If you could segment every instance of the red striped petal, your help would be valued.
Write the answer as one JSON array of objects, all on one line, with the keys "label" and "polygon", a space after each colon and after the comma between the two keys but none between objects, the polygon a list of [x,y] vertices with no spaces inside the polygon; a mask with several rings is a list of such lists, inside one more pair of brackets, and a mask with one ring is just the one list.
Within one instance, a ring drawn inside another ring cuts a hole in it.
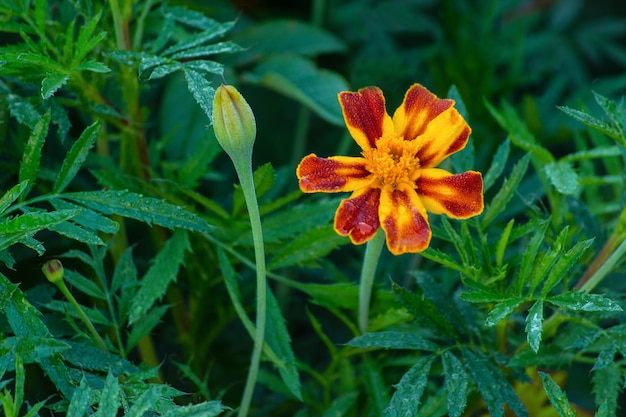
[{"label": "red striped petal", "polygon": [[426,209],[431,212],[437,214],[444,213],[453,218],[463,219],[478,215],[482,212],[484,207],[483,194],[483,184],[481,172],[470,171],[455,175],[441,169],[431,168],[422,170],[420,178],[416,181],[417,193]]},{"label": "red striped petal", "polygon": [[394,126],[391,117],[387,114],[385,106],[385,100],[382,91],[376,87],[369,87],[353,92],[341,92],[338,96],[346,125],[351,135],[360,147],[364,150],[369,149],[376,146],[374,142],[385,134],[389,135],[394,135]]},{"label": "red striped petal", "polygon": [[367,161],[363,158],[338,156],[327,158],[322,158],[318,157],[314,154],[310,154],[301,161],[296,170],[296,174],[299,180],[300,189],[304,192],[310,193],[315,192],[340,192],[353,191],[357,189],[365,187],[373,181],[371,173],[366,168]]},{"label": "red striped petal", "polygon": [[424,87],[415,83],[407,92],[403,103],[394,114],[393,121],[397,132],[401,132],[406,140],[417,140],[422,144],[417,155],[422,167],[433,167],[437,165],[448,156],[464,148],[467,142],[471,130],[461,115],[454,107],[454,101],[449,99],[439,99]]},{"label": "red striped petal", "polygon": [[380,226],[378,212],[380,197],[380,189],[376,188],[367,188],[353,192],[351,197],[341,202],[336,212],[334,224],[335,230],[341,235],[350,237],[351,241],[355,244],[360,244],[364,243],[372,238]]},{"label": "red striped petal", "polygon": [[388,250],[392,253],[397,255],[409,252],[414,253],[423,251],[428,247],[432,234],[428,223],[426,211],[415,191],[408,184],[395,189],[388,187],[383,188],[380,199],[379,214],[381,225],[386,234]]}]

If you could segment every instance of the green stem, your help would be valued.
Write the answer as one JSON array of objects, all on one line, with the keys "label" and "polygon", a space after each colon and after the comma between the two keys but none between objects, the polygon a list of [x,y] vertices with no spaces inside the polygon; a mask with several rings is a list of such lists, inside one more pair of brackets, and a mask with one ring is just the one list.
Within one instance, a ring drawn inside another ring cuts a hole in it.
[{"label": "green stem", "polygon": [[110,6],[113,19],[114,23],[114,27],[116,38],[116,45],[119,50],[123,50],[127,49],[125,46],[124,35],[124,31],[122,26],[123,20],[118,0],[110,0]]},{"label": "green stem", "polygon": [[73,296],[65,284],[63,280],[59,280],[54,283],[73,306],[79,314],[82,320],[86,325],[89,331],[97,342],[100,347],[105,351],[108,351],[107,347],[99,334],[88,317],[84,312],[80,305]]},{"label": "green stem", "polygon": [[612,252],[595,272],[579,287],[579,291],[588,293],[611,271],[620,260],[626,251],[626,241],[623,240],[619,246]]},{"label": "green stem", "polygon": [[367,244],[363,261],[359,289],[359,303],[358,322],[360,331],[364,334],[367,330],[368,326],[369,311],[372,289],[376,270],[385,240],[385,235],[383,231],[379,229],[375,235]]},{"label": "green stem", "polygon": [[260,216],[254,185],[251,163],[251,158],[232,158],[239,179],[246,203],[250,220],[255,253],[257,290],[256,325],[253,350],[247,379],[238,415],[240,417],[244,417],[248,414],[257,379],[265,333],[266,321],[266,274],[264,246]]}]

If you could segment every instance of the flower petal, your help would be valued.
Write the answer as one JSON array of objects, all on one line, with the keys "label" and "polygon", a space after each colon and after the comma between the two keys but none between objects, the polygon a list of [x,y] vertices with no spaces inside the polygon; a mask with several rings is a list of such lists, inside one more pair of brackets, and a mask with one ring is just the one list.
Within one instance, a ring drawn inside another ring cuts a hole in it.
[{"label": "flower petal", "polygon": [[398,255],[409,252],[413,253],[423,251],[428,247],[432,234],[428,223],[426,211],[414,189],[405,184],[395,189],[391,187],[384,187],[381,192],[379,214],[381,225],[386,234],[388,248],[392,254]]},{"label": "flower petal", "polygon": [[467,142],[471,130],[461,115],[454,107],[454,101],[449,99],[440,99],[425,88],[418,84],[414,84],[406,93],[403,103],[394,113],[393,120],[397,132],[403,134],[405,140],[418,140],[422,144],[417,155],[422,167],[433,167],[437,165],[448,156],[464,148]]},{"label": "flower petal", "polygon": [[353,193],[350,198],[343,200],[339,206],[336,212],[334,224],[334,228],[337,233],[344,236],[349,236],[351,240],[354,244],[362,244],[369,240],[373,237],[380,225],[378,211],[380,199],[380,189],[376,188],[364,188]]},{"label": "flower petal", "polygon": [[357,189],[365,187],[373,181],[372,175],[366,168],[366,159],[359,157],[351,157],[337,156],[326,158],[322,158],[318,157],[314,154],[310,154],[301,161],[296,170],[296,174],[299,180],[300,189],[304,192],[310,193],[315,192],[338,192],[353,191]]},{"label": "flower petal", "polygon": [[430,168],[421,170],[421,175],[416,182],[417,192],[425,208],[429,211],[436,214],[444,213],[453,218],[464,219],[480,214],[484,209],[482,176],[480,172],[472,171],[454,175],[442,169]]},{"label": "flower petal", "polygon": [[363,150],[369,149],[376,146],[374,142],[385,134],[394,135],[394,125],[391,117],[387,114],[385,106],[385,100],[382,91],[377,87],[366,87],[355,92],[341,92],[338,96],[347,128],[354,139]]}]

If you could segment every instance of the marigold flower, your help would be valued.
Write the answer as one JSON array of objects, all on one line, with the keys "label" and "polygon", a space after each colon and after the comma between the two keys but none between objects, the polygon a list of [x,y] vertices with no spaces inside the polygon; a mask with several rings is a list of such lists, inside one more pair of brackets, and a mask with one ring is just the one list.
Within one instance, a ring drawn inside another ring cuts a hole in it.
[{"label": "marigold flower", "polygon": [[296,171],[302,192],[352,192],[351,196],[341,202],[335,214],[334,227],[339,235],[349,236],[353,243],[361,244],[371,239],[380,226],[385,231],[388,249],[394,254],[423,251],[428,247],[432,233],[428,222],[427,211],[436,214],[445,214],[453,218],[464,219],[480,214],[484,208],[482,174],[473,170],[455,175],[437,167],[446,157],[465,148],[471,130],[450,99],[440,99],[419,84],[414,84],[407,92],[401,105],[391,118],[386,110],[383,93],[378,87],[368,87],[355,92],[341,92],[338,96],[348,130],[362,150],[361,157],[335,156],[324,158],[311,154],[302,159]]}]

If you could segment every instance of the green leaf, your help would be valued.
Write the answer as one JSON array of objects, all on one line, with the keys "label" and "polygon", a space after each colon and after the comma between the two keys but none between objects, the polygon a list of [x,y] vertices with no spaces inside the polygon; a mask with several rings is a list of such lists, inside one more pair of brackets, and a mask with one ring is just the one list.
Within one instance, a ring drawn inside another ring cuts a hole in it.
[{"label": "green leaf", "polygon": [[163,417],[215,417],[230,409],[224,405],[219,401],[215,400],[213,401],[207,401],[202,403],[176,407],[167,411],[162,414]]},{"label": "green leaf", "polygon": [[107,73],[111,71],[111,69],[103,63],[92,60],[88,60],[83,62],[75,68],[78,71],[88,71],[98,73]]},{"label": "green leaf", "polygon": [[285,53],[310,56],[322,53],[332,53],[344,51],[346,47],[342,40],[338,38],[331,33],[322,29],[298,20],[274,20],[251,25],[247,28],[233,35],[233,41],[247,49],[235,57],[239,61],[248,61],[256,59],[265,55]]},{"label": "green leaf", "polygon": [[571,249],[561,255],[554,265],[551,269],[547,279],[546,279],[542,293],[544,296],[564,278],[565,278],[573,267],[575,267],[578,260],[583,254],[594,242],[594,238],[577,242]]},{"label": "green leaf", "polygon": [[152,264],[146,273],[140,281],[140,286],[138,291],[132,302],[129,317],[129,324],[134,324],[153,306],[155,302],[162,298],[170,284],[176,280],[180,268],[184,262],[184,256],[186,252],[191,250],[187,232],[178,229],[167,242],[162,249],[153,260]]},{"label": "green leaf", "polygon": [[542,379],[545,391],[552,406],[559,416],[560,417],[576,417],[576,413],[571,407],[568,399],[566,395],[556,383],[552,379],[549,374],[539,371],[539,374]]},{"label": "green leaf", "polygon": [[54,193],[59,193],[63,191],[75,176],[86,159],[89,152],[100,134],[101,129],[101,125],[100,121],[96,121],[85,129],[66,155],[53,188]]},{"label": "green leaf", "polygon": [[159,199],[148,197],[128,191],[118,190],[103,190],[103,191],[67,193],[62,195],[63,198],[73,201],[104,214],[115,214],[145,222],[149,225],[153,223],[170,229],[181,228],[196,231],[209,231],[212,227],[205,220],[181,207],[176,206]]},{"label": "green leaf", "polygon": [[489,205],[485,209],[482,218],[481,226],[484,230],[497,216],[503,212],[507,204],[517,192],[520,183],[528,167],[528,164],[530,160],[530,154],[526,154],[514,167],[509,177],[505,179],[501,188],[494,197]]},{"label": "green leaf", "polygon": [[[45,308],[68,316],[74,319],[81,320],[83,319],[81,315],[72,304],[66,301],[52,300],[44,304]],[[88,308],[83,305],[82,309],[85,314],[93,324],[107,326],[112,326],[111,321],[104,315],[102,311],[96,308]]]},{"label": "green leaf", "polygon": [[13,244],[24,240],[39,231],[46,229],[70,219],[79,213],[75,210],[62,210],[54,212],[36,212],[28,213],[9,219],[0,220],[0,250],[8,248]]},{"label": "green leaf", "polygon": [[525,330],[527,334],[527,341],[534,352],[538,352],[542,336],[543,310],[543,300],[539,298],[529,310],[526,319],[526,325]]},{"label": "green leaf", "polygon": [[8,95],[7,99],[11,115],[21,124],[26,126],[32,130],[34,130],[36,126],[42,119],[42,117],[30,102],[17,95]]},{"label": "green leaf", "polygon": [[127,360],[122,358],[117,354],[105,351],[98,347],[86,341],[70,342],[72,348],[63,352],[64,361],[82,370],[86,370],[106,373],[111,372],[116,375],[125,374],[129,375],[138,373],[141,370]]},{"label": "green leaf", "polygon": [[350,346],[371,349],[402,349],[417,350],[436,351],[439,347],[417,333],[412,332],[392,331],[384,331],[382,332],[368,333],[355,337],[346,344]]},{"label": "green leaf", "polygon": [[326,225],[330,223],[339,204],[338,199],[325,199],[314,203],[298,205],[289,208],[289,210],[282,210],[263,219],[263,234],[265,242],[277,242],[283,239],[299,235],[305,231],[320,225]]},{"label": "green leaf", "polygon": [[544,299],[556,306],[576,311],[599,312],[619,312],[623,311],[621,306],[616,302],[610,299],[597,294],[590,294],[582,292],[566,292],[550,297]]},{"label": "green leaf", "polygon": [[105,245],[104,241],[94,232],[83,228],[80,226],[70,222],[64,222],[49,227],[50,230],[61,235],[80,242],[90,245]]},{"label": "green leaf", "polygon": [[222,53],[233,53],[242,51],[245,49],[233,42],[227,41],[225,42],[221,42],[209,45],[204,45],[192,48],[173,54],[170,58],[174,60],[185,60],[209,56]]},{"label": "green leaf", "polygon": [[49,200],[56,210],[74,210],[78,211],[78,214],[72,218],[72,222],[88,229],[103,232],[109,234],[115,234],[119,229],[119,223],[116,222],[90,209],[73,204],[60,199],[61,198],[52,198]]},{"label": "green leaf", "polygon": [[592,392],[595,398],[595,402],[597,406],[605,407],[607,416],[617,416],[618,399],[622,391],[623,376],[618,364],[612,361],[606,367],[593,371],[592,380]]},{"label": "green leaf", "polygon": [[490,311],[485,320],[485,326],[493,326],[506,317],[512,313],[524,300],[519,298],[512,298],[505,301],[499,303]]},{"label": "green leaf", "polygon": [[116,376],[112,373],[108,372],[101,394],[98,409],[98,415],[101,417],[111,417],[116,416],[120,405],[120,385]]},{"label": "green leaf", "polygon": [[618,141],[623,146],[625,141],[621,140],[619,131],[615,127],[588,114],[582,111],[570,108],[566,106],[556,106],[563,112],[586,125],[595,129]]},{"label": "green leaf", "polygon": [[322,415],[322,417],[339,417],[346,416],[358,398],[358,393],[354,392],[349,392],[347,393],[341,394],[334,399],[333,400],[330,406],[326,409]]},{"label": "green leaf", "polygon": [[506,166],[507,161],[510,153],[510,140],[506,139],[503,143],[500,144],[492,160],[492,162],[488,170],[485,175],[483,183],[484,185],[484,193],[488,190],[502,174]]},{"label": "green leaf", "polygon": [[580,185],[578,175],[569,163],[560,161],[556,161],[546,164],[544,167],[545,172],[553,186],[557,189],[558,192],[564,195],[572,195],[578,192]]},{"label": "green leaf", "polygon": [[326,307],[344,309],[353,309],[357,307],[358,291],[358,286],[350,283],[322,284],[306,284],[296,283],[293,285],[313,298],[312,302]]},{"label": "green leaf", "polygon": [[132,252],[132,246],[129,246],[124,252],[115,266],[111,283],[111,292],[114,293],[118,292],[124,285],[129,286],[136,283],[138,274],[137,269],[133,261]]},{"label": "green leaf", "polygon": [[447,400],[449,415],[451,417],[460,417],[465,409],[467,401],[468,390],[469,381],[467,373],[464,366],[458,358],[447,349],[442,356],[443,367],[445,380],[445,387],[447,394]]},{"label": "green leaf", "polygon": [[126,417],[141,417],[145,416],[147,412],[151,410],[157,403],[161,398],[166,387],[162,385],[152,385],[141,394],[135,401],[130,409],[126,414]]},{"label": "green leaf", "polygon": [[595,92],[593,92],[594,97],[597,103],[609,117],[613,122],[618,132],[620,141],[623,145],[626,140],[625,134],[626,128],[626,109],[620,105],[616,102],[605,97]]},{"label": "green leaf", "polygon": [[428,375],[434,358],[430,356],[422,358],[409,369],[402,377],[398,384],[394,385],[396,390],[392,397],[389,405],[384,411],[384,416],[388,417],[403,416],[414,416],[418,413],[421,398],[428,379]]},{"label": "green leaf", "polygon": [[327,121],[339,126],[343,126],[344,122],[337,98],[337,94],[342,91],[349,90],[348,84],[339,74],[318,68],[309,60],[295,56],[272,56],[261,62],[252,73],[246,74],[246,78],[251,82],[273,89],[305,105]]},{"label": "green leaf", "polygon": [[184,72],[187,83],[187,87],[208,118],[208,119],[212,121],[212,116],[213,102],[215,94],[215,90],[211,85],[211,84],[203,75],[196,71],[189,69],[185,69]]},{"label": "green leaf", "polygon": [[205,29],[201,32],[193,35],[186,39],[171,46],[160,54],[164,56],[172,55],[181,51],[190,49],[206,43],[227,32],[234,26],[234,22],[229,22],[221,23],[209,18],[205,18],[205,23],[202,29]]},{"label": "green leaf", "polygon": [[21,197],[28,188],[28,181],[23,181],[14,186],[10,189],[4,193],[4,194],[0,199],[0,215],[16,200]]},{"label": "green leaf", "polygon": [[302,265],[309,262],[314,262],[320,259],[338,247],[348,242],[346,238],[337,234],[332,225],[328,225],[311,229],[304,232],[293,240],[286,244],[280,249],[275,254],[268,266],[268,270],[273,270],[293,265]]},{"label": "green leaf", "polygon": [[67,81],[70,78],[68,74],[60,72],[48,72],[45,77],[42,81],[41,86],[41,97],[45,100],[53,96],[55,92],[63,86]]},{"label": "green leaf", "polygon": [[500,370],[481,352],[477,350],[473,351],[463,346],[462,350],[464,358],[464,362],[476,386],[488,408],[491,417],[504,417],[504,404],[507,404],[516,415],[520,417],[528,417],[528,412],[513,389]]},{"label": "green leaf", "polygon": [[383,376],[383,369],[377,361],[364,355],[363,360],[361,374],[361,380],[363,383],[366,395],[371,408],[376,416],[383,415],[385,408],[390,404],[390,397],[387,384]]},{"label": "green leaf", "polygon": [[435,332],[447,335],[456,335],[457,331],[441,312],[433,303],[432,301],[421,295],[407,290],[392,282],[392,290],[398,301],[408,309],[415,318],[427,327],[433,329]]},{"label": "green leaf", "polygon": [[169,305],[164,305],[152,309],[138,320],[133,325],[126,342],[126,353],[128,353],[140,342],[142,338],[149,334],[160,322],[165,313],[169,310]]},{"label": "green leaf", "polygon": [[98,299],[105,300],[107,299],[107,296],[99,286],[91,280],[85,277],[79,273],[73,270],[65,269],[64,274],[64,279],[73,287],[77,289],[87,295]]},{"label": "green leaf", "polygon": [[37,122],[26,144],[19,172],[19,183],[27,182],[27,188],[20,197],[20,201],[26,196],[35,183],[38,174],[42,150],[47,135],[51,114],[48,112],[37,121]]},{"label": "green leaf", "polygon": [[67,412],[67,417],[82,417],[87,414],[87,410],[89,405],[89,399],[91,390],[89,386],[86,381],[85,377],[83,377],[79,386],[73,392]]},{"label": "green leaf", "polygon": [[291,346],[291,339],[288,332],[283,315],[275,298],[268,285],[267,292],[267,325],[265,334],[266,342],[282,362],[274,363],[277,367],[283,381],[293,395],[302,401],[301,385],[295,356]]}]

